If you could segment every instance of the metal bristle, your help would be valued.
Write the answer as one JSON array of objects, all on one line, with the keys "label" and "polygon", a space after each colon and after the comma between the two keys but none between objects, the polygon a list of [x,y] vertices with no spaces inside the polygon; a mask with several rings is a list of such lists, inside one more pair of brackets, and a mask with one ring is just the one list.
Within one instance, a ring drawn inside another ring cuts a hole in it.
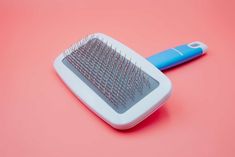
[{"label": "metal bristle", "polygon": [[131,101],[136,101],[138,96],[143,94],[143,92],[149,89],[152,83],[149,80],[149,76],[135,64],[132,63],[131,59],[127,59],[125,55],[118,53],[116,49],[111,46],[107,43],[103,42],[102,39],[97,38],[93,36],[91,36],[72,46],[72,47],[65,51],[65,56],[66,60],[84,76],[92,85],[96,87],[101,94],[111,103],[117,108],[127,105]]}]

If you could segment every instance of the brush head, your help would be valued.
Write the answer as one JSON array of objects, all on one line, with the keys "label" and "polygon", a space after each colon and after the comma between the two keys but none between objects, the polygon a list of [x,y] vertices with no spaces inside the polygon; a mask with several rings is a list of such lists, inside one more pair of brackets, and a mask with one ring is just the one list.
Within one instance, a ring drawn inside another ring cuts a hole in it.
[{"label": "brush head", "polygon": [[[112,120],[119,118],[119,122],[124,123],[116,128],[125,128],[123,124],[126,124],[121,115],[130,114],[134,114],[129,111],[133,108],[137,108],[136,105],[139,106],[139,110],[145,106],[143,105],[153,107],[149,112],[157,108],[153,105],[153,101],[148,103],[152,105],[144,104],[151,100],[149,97],[153,93],[160,90],[159,86],[163,83],[162,78],[164,78],[166,87],[168,87],[168,93],[166,92],[162,98],[163,100],[169,94],[170,88],[169,80],[161,73],[162,77],[156,78],[152,73],[159,72],[156,68],[146,68],[146,64],[149,67],[149,63],[144,59],[122,44],[107,36],[102,34],[95,34],[89,36],[65,51],[60,59],[55,62],[55,66],[62,79],[70,79],[70,81],[65,81],[78,97],[82,99],[84,94],[90,95],[90,98],[85,98],[85,102],[89,108],[90,108],[102,118],[114,127],[118,125]],[[133,121],[127,120],[129,127],[138,121],[141,116],[146,116],[147,112],[144,109],[139,116],[139,114],[132,116]],[[58,71],[59,68],[57,62],[59,62],[61,66],[70,72],[70,77],[66,76]],[[109,114],[113,114],[112,117],[106,115],[107,109],[112,110]],[[98,99],[100,104],[88,102],[94,100]],[[80,83],[84,84],[83,88],[79,88]],[[71,81],[72,78],[75,78],[80,81]],[[93,93],[96,97],[91,97]],[[81,90],[78,92],[74,91],[74,90]],[[158,103],[157,107],[160,106]]]}]

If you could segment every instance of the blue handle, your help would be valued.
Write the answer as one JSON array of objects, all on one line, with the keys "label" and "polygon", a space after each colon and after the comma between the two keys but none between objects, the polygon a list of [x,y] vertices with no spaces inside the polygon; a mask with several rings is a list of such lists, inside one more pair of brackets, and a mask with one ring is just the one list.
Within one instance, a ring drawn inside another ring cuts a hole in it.
[{"label": "blue handle", "polygon": [[183,63],[199,56],[200,56],[206,52],[208,47],[203,43],[201,42],[196,41],[191,43],[178,46],[174,48],[168,49],[164,51],[158,53],[146,59],[159,69],[161,70],[165,70],[175,66]]}]

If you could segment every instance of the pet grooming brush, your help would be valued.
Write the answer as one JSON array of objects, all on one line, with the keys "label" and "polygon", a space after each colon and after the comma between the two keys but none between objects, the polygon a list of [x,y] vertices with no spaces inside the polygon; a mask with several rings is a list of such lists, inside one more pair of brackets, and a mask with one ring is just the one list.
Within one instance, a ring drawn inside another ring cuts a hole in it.
[{"label": "pet grooming brush", "polygon": [[[97,33],[89,36],[74,45],[58,56],[54,63],[54,67],[59,75],[65,83],[82,102],[102,119],[115,128],[120,129],[127,129],[136,125],[156,110],[166,101],[170,94],[172,86],[170,80],[159,70],[154,66],[161,65],[159,62],[151,63],[128,47],[110,37],[100,33]],[[173,66],[173,63],[167,63],[166,67]],[[148,59],[153,61],[155,56],[154,55]],[[187,59],[181,59],[177,62],[181,62]],[[160,68],[164,69],[164,65]]]}]

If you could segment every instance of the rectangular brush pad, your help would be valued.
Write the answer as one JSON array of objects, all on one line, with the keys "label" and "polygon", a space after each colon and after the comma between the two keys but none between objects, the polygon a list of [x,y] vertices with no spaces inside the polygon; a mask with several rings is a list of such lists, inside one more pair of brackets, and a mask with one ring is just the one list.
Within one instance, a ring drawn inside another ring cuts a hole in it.
[{"label": "rectangular brush pad", "polygon": [[81,45],[65,56],[65,57],[62,61],[64,65],[70,69],[74,74],[82,80],[114,110],[120,114],[125,112],[151,92],[159,86],[159,82],[150,76],[145,72],[138,66],[131,61],[133,60],[125,58],[125,53],[116,52],[115,47],[109,45],[98,38],[92,38]]}]

